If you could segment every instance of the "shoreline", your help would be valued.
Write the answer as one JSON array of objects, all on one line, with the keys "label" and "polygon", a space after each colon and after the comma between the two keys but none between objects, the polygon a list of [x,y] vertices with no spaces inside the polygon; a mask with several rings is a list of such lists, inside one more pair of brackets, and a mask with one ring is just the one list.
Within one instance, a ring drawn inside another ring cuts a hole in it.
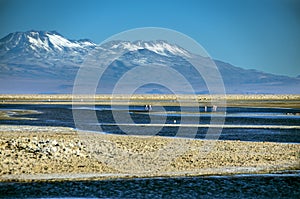
[{"label": "shoreline", "polygon": [[91,96],[93,95],[78,95],[74,96],[71,94],[56,94],[52,95],[44,94],[46,95],[38,94],[0,94],[0,104],[46,104],[69,105],[140,105],[142,106],[146,104],[165,106],[211,106],[214,104],[227,107],[259,107],[294,108],[300,108],[300,95],[276,95],[272,94],[242,95],[238,94],[220,95],[176,95],[150,94],[120,95],[105,95],[107,94]]},{"label": "shoreline", "polygon": [[41,174],[17,175],[5,176],[4,178],[0,179],[0,183],[11,183],[9,182],[18,183],[43,182],[56,182],[79,181],[96,181],[119,180],[124,180],[147,179],[158,179],[179,178],[183,178],[204,177],[202,178],[211,177],[237,177],[266,176],[270,176],[274,175],[281,176],[300,176],[300,170],[285,170],[269,171],[264,168],[260,168],[250,167],[247,168],[243,167],[231,167],[233,168],[213,169],[203,169],[199,171],[195,172],[184,172],[160,173],[160,175],[131,174],[115,174],[105,173],[103,174],[91,173],[68,174],[70,173],[63,174],[61,173],[47,174]]},{"label": "shoreline", "polygon": [[200,140],[180,138],[169,138],[154,136],[135,136],[104,134],[77,131],[71,128],[61,127],[51,127],[0,125],[0,158],[1,162],[0,169],[0,182],[58,181],[73,180],[98,180],[157,177],[182,177],[247,174],[264,174],[278,172],[287,170],[296,171],[300,170],[299,160],[300,156],[300,144],[263,142],[225,141]]}]

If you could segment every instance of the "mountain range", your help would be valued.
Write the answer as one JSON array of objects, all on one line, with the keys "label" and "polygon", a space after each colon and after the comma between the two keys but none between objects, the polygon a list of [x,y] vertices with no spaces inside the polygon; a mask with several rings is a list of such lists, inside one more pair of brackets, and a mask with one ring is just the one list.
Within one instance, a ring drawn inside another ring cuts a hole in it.
[{"label": "mountain range", "polygon": [[[147,65],[151,64],[170,67],[181,73],[191,84],[198,94],[204,94],[209,92],[202,77],[196,76],[193,71],[192,66],[184,57],[195,57],[203,60],[207,58],[196,55],[177,45],[164,41],[112,41],[100,46],[87,39],[79,40],[71,40],[54,31],[33,31],[11,33],[0,40],[0,93],[72,93],[73,84],[78,70],[93,50],[101,48],[101,52],[119,53],[126,48],[126,53],[110,64],[103,79],[101,79],[99,84],[104,86],[98,89],[98,93],[110,93],[118,79],[129,70],[137,66]],[[300,94],[300,77],[295,78],[271,74],[260,71],[240,68],[218,60],[213,60],[222,76],[227,94]],[[171,92],[159,85],[148,85],[139,91],[145,93],[162,93]],[[178,83],[178,92],[185,93],[185,88]]]}]

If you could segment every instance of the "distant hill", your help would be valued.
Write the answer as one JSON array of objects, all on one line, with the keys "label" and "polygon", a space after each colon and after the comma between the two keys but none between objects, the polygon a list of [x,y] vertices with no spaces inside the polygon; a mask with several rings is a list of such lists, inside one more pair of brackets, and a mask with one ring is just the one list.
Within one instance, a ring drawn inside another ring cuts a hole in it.
[{"label": "distant hill", "polygon": [[[105,86],[98,90],[101,92],[111,92],[116,81],[127,71],[138,65],[141,66],[149,64],[153,64],[171,67],[183,74],[185,78],[189,80],[197,93],[208,93],[204,80],[200,77],[195,75],[191,64],[184,59],[185,56],[192,57],[200,57],[200,55],[195,55],[177,45],[169,43],[165,41],[137,41],[133,42],[125,41],[113,41],[106,44],[101,47],[87,39],[83,40],[70,40],[55,31],[28,31],[26,32],[16,32],[8,35],[0,40],[0,93],[72,93],[73,83],[79,68],[89,53],[96,48],[102,49],[102,51],[119,52],[123,49],[127,49],[128,52],[112,63],[107,72],[107,76],[101,80]],[[223,78],[227,93],[246,94],[264,93],[273,94],[300,94],[300,75],[296,78],[271,74],[255,70],[247,70],[218,60],[214,60]],[[170,92],[165,87],[154,85],[148,85],[140,92],[149,93],[163,93]],[[178,92],[185,93],[185,88],[178,83]]]}]

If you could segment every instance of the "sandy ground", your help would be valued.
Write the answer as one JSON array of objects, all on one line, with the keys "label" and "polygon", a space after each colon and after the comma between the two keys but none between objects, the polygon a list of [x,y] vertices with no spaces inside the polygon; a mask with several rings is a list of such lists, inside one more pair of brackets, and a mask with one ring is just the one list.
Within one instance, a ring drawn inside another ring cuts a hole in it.
[{"label": "sandy ground", "polygon": [[300,144],[295,144],[260,142],[220,141],[210,141],[176,138],[157,137],[153,136],[143,137],[120,135],[99,134],[88,132],[79,132],[70,128],[58,127],[42,127],[1,125],[0,130],[0,181],[60,180],[124,178],[139,177],[181,176],[220,175],[227,175],[241,173],[266,173],[287,170],[300,170]]}]

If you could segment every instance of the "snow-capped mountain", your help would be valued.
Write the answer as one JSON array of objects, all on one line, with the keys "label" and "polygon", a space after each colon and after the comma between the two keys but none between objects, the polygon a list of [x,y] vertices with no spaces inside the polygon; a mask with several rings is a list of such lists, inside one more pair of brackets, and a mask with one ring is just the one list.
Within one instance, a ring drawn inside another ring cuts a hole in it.
[{"label": "snow-capped mountain", "polygon": [[68,40],[58,33],[54,31],[30,31],[26,32],[18,32],[12,33],[0,40],[0,56],[1,62],[17,64],[27,64],[31,65],[36,63],[44,65],[72,64],[76,65],[81,63],[83,58],[88,52],[88,51],[92,49],[97,45],[92,42],[88,40]]},{"label": "snow-capped mountain", "polygon": [[[152,64],[171,67],[181,73],[192,85],[195,89],[197,93],[208,93],[205,83],[201,77],[196,76],[192,65],[183,57],[188,57],[192,59],[206,59],[199,55],[195,55],[180,46],[163,41],[111,41],[100,46],[87,39],[83,40],[71,40],[66,38],[54,31],[29,31],[27,32],[16,32],[8,35],[0,40],[0,93],[71,93],[75,77],[78,70],[89,54],[95,50],[103,53],[108,52],[115,54],[126,50],[127,53],[124,54],[111,64],[106,72],[106,76],[100,80],[102,88],[100,92],[110,92],[114,85],[122,75],[136,66],[140,66]],[[214,60],[223,78],[227,93],[300,93],[300,79],[283,76],[274,75],[254,70],[246,70],[220,61]],[[166,92],[161,88],[153,87],[149,86],[144,92],[161,93]],[[178,84],[178,88],[183,94],[186,89]]]},{"label": "snow-capped mountain", "polygon": [[12,33],[3,38],[0,43],[0,48],[8,51],[17,48],[23,48],[25,51],[24,47],[28,47],[32,50],[36,52],[40,52],[42,50],[46,52],[52,52],[62,51],[67,48],[76,50],[81,49],[85,47],[95,46],[95,44],[88,40],[82,40],[76,41],[68,40],[58,33],[54,31],[45,32],[41,31],[30,31],[28,32],[20,32]]},{"label": "snow-capped mountain", "polygon": [[160,55],[167,56],[175,55],[180,56],[184,56],[191,57],[190,52],[184,49],[177,45],[168,43],[168,42],[161,40],[157,40],[159,41],[150,41],[152,42],[146,41],[135,41],[131,42],[127,41],[112,41],[107,43],[103,45],[103,47],[112,50],[116,50],[125,49],[129,51],[134,51],[146,49]]}]

